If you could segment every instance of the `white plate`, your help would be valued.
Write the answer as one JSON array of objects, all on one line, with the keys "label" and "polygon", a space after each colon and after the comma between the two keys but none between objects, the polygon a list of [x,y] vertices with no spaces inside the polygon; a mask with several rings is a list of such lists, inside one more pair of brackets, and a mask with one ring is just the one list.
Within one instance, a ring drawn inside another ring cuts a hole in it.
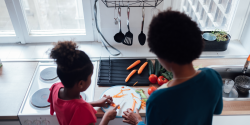
[{"label": "white plate", "polygon": [[[127,95],[121,98],[113,98],[113,101],[116,105],[121,103],[123,100],[124,99],[126,98],[126,102],[119,108],[121,109],[117,109],[117,116],[115,117],[122,117],[124,110],[125,112],[128,108],[132,108],[133,100],[131,93],[132,93],[137,97],[139,98],[133,98],[135,99],[137,103],[135,104],[135,108],[139,109],[141,105],[141,98],[140,94],[139,94],[134,91],[136,90],[132,88],[127,86],[124,86],[124,88],[121,87],[123,86],[113,86],[115,87],[111,87],[105,91],[104,92],[101,96],[100,98],[102,98],[105,93],[105,95],[109,95],[111,96],[115,95],[119,93],[121,89],[129,89],[131,89],[127,91],[123,91],[123,94],[127,94]],[[101,109],[105,112],[113,109],[115,107],[110,106],[106,108],[105,107],[101,107]],[[134,111],[135,113],[135,110]]]}]

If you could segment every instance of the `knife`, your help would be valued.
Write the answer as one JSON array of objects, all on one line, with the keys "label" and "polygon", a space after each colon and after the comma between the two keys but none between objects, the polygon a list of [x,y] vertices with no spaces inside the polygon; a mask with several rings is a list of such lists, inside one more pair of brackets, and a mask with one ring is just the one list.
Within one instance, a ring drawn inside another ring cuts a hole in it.
[{"label": "knife", "polygon": [[[125,98],[120,102],[119,106],[122,107],[123,104],[125,103],[127,99]],[[120,109],[121,109],[121,108],[120,107]]]}]

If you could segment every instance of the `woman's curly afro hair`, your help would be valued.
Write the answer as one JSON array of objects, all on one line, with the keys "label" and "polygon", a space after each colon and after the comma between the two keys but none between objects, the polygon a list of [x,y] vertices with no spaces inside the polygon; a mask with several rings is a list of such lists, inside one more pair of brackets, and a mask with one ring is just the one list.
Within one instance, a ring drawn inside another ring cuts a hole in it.
[{"label": "woman's curly afro hair", "polygon": [[202,33],[196,22],[192,21],[190,17],[189,17],[185,14],[177,11],[173,11],[170,9],[166,10],[168,11],[161,12],[156,16],[153,18],[151,23],[149,27],[148,36],[148,44],[151,52],[155,53],[158,57],[167,61],[182,65],[190,63],[194,60],[199,57],[202,51],[203,47]]}]

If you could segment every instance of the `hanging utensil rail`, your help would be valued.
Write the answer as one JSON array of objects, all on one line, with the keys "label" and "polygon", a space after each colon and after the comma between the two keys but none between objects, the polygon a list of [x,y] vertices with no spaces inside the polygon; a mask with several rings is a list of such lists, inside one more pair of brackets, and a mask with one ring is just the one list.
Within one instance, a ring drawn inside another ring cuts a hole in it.
[{"label": "hanging utensil rail", "polygon": [[120,7],[128,7],[129,4],[129,7],[143,7],[143,3],[144,3],[144,7],[155,7],[159,5],[163,0],[133,0],[129,1],[119,0],[100,0],[107,6],[105,7],[111,8],[119,6],[120,3]]}]

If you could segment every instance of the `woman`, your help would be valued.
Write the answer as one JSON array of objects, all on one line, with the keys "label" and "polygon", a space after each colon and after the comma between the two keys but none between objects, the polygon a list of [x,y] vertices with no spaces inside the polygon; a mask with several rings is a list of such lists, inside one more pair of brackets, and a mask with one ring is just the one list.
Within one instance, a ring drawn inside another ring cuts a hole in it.
[{"label": "woman", "polygon": [[[155,53],[164,68],[173,73],[173,79],[159,88],[159,89],[152,93],[147,102],[146,113],[146,121],[148,125],[211,125],[212,123],[213,114],[220,114],[223,108],[222,93],[222,80],[219,74],[214,70],[206,68],[202,68],[197,71],[193,68],[192,61],[200,57],[203,47],[202,32],[194,21],[192,21],[186,14],[175,11],[169,10],[160,13],[155,17],[153,19],[150,25],[148,35],[148,44],[151,52]],[[136,113],[134,113],[129,109],[123,114],[124,122],[131,124],[138,124],[143,125],[143,123],[137,109]]]}]

